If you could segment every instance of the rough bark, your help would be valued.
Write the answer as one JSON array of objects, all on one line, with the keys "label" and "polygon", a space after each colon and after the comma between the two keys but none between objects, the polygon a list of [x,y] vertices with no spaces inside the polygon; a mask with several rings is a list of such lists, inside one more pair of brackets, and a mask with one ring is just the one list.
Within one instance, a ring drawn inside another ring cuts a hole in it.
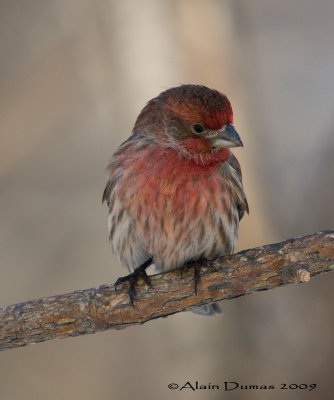
[{"label": "rough bark", "polygon": [[201,271],[201,278],[197,295],[195,295],[192,268],[188,269],[181,278],[179,270],[157,275],[151,278],[153,289],[139,281],[137,288],[137,300],[134,307],[130,305],[127,293],[128,285],[124,284],[116,292],[113,285],[103,285],[99,287],[35,300],[0,308],[0,351],[52,339],[88,334],[109,329],[121,329],[134,324],[140,324],[156,318],[163,317],[201,305],[221,300],[225,300],[262,290],[270,289],[290,283],[309,281],[311,277],[334,269],[334,230],[328,230],[310,235],[243,251],[233,255],[219,258],[209,264],[204,262]]}]

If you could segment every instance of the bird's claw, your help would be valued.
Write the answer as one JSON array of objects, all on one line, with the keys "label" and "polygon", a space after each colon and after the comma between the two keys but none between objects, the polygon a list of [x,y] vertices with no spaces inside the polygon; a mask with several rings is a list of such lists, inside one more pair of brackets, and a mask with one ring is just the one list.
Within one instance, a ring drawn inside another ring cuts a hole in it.
[{"label": "bird's claw", "polygon": [[181,270],[181,280],[184,272],[188,271],[188,269],[193,268],[194,289],[195,295],[197,295],[198,291],[198,286],[200,282],[201,278],[200,274],[203,263],[204,262],[211,268],[213,268],[213,263],[209,260],[204,258],[199,261],[187,263]]},{"label": "bird's claw", "polygon": [[129,285],[128,294],[130,302],[133,307],[136,299],[136,287],[137,283],[140,278],[151,288],[152,288],[152,284],[150,279],[145,270],[148,267],[147,262],[142,265],[138,267],[131,273],[125,276],[121,277],[119,277],[116,281],[114,285],[115,290],[117,290],[117,286],[121,285],[123,283],[128,281]]}]

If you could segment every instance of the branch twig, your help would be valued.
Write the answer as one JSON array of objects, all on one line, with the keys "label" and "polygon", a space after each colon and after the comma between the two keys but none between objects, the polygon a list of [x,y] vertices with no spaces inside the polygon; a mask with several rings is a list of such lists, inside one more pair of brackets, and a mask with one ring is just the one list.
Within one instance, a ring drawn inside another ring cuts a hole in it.
[{"label": "branch twig", "polygon": [[310,277],[334,269],[334,229],[321,232],[240,252],[236,254],[220,258],[212,262],[213,268],[204,263],[197,295],[194,294],[193,274],[191,270],[183,274],[182,279],[178,270],[152,277],[153,290],[140,281],[137,288],[137,301],[134,308],[130,305],[127,293],[127,284],[115,292],[113,285],[105,285],[95,288],[35,300],[0,308],[0,350],[8,349],[53,339],[94,333],[108,329],[121,329],[134,324],[140,324],[159,317],[163,317],[207,303],[241,296],[255,291],[271,289],[288,283],[309,281]]}]

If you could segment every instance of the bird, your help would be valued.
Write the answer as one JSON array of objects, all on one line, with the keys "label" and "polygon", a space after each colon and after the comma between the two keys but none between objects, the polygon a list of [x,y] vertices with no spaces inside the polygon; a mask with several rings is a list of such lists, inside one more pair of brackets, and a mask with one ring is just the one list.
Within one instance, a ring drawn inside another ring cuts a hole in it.
[{"label": "bird", "polygon": [[[113,155],[107,168],[108,180],[102,196],[108,207],[108,230],[113,252],[130,273],[116,281],[115,286],[129,280],[129,295],[132,306],[135,302],[136,284],[140,278],[152,286],[146,270],[152,264],[156,273],[184,268],[194,262],[195,293],[200,279],[198,263],[202,260],[210,260],[233,253],[237,240],[240,220],[249,209],[243,186],[240,164],[230,148],[244,146],[234,126],[232,106],[226,95],[202,85],[184,84],[164,91],[147,103],[136,119],[132,133],[119,147]],[[191,311],[203,315],[212,315],[220,312],[220,307],[215,303],[197,307]]]}]

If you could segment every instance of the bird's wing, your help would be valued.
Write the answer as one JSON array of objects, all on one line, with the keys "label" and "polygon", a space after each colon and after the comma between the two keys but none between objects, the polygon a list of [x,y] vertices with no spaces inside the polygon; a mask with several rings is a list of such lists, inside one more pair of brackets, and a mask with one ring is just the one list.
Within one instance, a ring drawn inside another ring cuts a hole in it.
[{"label": "bird's wing", "polygon": [[233,184],[233,190],[236,203],[239,215],[239,220],[241,220],[245,212],[249,213],[249,209],[247,199],[243,189],[241,168],[239,163],[236,157],[232,153],[228,161],[231,172],[231,176]]},{"label": "bird's wing", "polygon": [[110,213],[112,210],[114,197],[115,195],[115,188],[118,182],[124,173],[124,169],[128,155],[127,156],[127,151],[131,145],[131,137],[122,143],[116,152],[115,152],[110,161],[107,168],[108,180],[102,196],[102,203],[105,202],[107,203]]},{"label": "bird's wing", "polygon": [[121,177],[122,176],[121,171],[117,171],[117,168],[113,168],[112,162],[108,167],[109,178],[103,193],[102,199],[102,203],[105,202],[107,203],[109,210],[109,212],[111,212],[113,207],[115,194],[115,190],[114,190],[117,183]]},{"label": "bird's wing", "polygon": [[132,271],[137,267],[145,262],[150,256],[135,233],[135,227],[136,221],[131,217],[127,211],[128,204],[120,200],[119,193],[119,189],[122,185],[126,185],[123,178],[124,174],[131,163],[131,157],[138,148],[131,142],[131,138],[124,142],[114,154],[107,168],[109,178],[103,193],[102,202],[106,202],[109,208],[108,223],[109,236],[112,246],[114,252],[122,264]]}]

